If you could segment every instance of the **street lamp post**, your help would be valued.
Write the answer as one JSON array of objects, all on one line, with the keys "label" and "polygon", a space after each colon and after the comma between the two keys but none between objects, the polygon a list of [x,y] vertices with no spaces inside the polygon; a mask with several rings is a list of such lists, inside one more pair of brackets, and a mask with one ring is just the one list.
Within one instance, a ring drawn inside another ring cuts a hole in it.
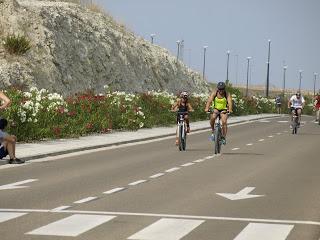
[{"label": "street lamp post", "polygon": [[318,75],[315,71],[314,76],[314,96],[315,98],[316,90],[316,85],[317,75]]},{"label": "street lamp post", "polygon": [[283,97],[285,95],[286,81],[286,74],[287,66],[285,66],[287,65],[283,66]]},{"label": "street lamp post", "polygon": [[180,47],[181,41],[179,40],[176,41],[177,45],[177,62],[178,62],[180,51]]},{"label": "street lamp post", "polygon": [[227,71],[226,82],[229,82],[229,62],[230,52],[228,49],[227,54]]},{"label": "street lamp post", "polygon": [[203,57],[204,55],[203,62],[203,79],[205,79],[205,72],[206,58],[206,50],[208,47],[209,46],[205,46],[203,47],[204,53]]},{"label": "street lamp post", "polygon": [[267,70],[267,76],[266,91],[266,96],[268,99],[269,93],[269,79],[270,63],[270,54],[271,40],[268,40],[268,55]]},{"label": "street lamp post", "polygon": [[248,91],[249,77],[249,69],[250,61],[251,57],[247,57],[247,74],[246,89],[246,97],[248,97]]},{"label": "street lamp post", "polygon": [[151,43],[153,44],[154,42],[154,38],[156,35],[157,34],[152,34],[150,35],[151,39]]},{"label": "street lamp post", "polygon": [[235,75],[236,81],[235,80],[237,86],[238,81],[238,54],[235,55],[236,61],[236,77]]},{"label": "street lamp post", "polygon": [[299,92],[301,92],[301,88],[302,74],[302,70],[299,70]]}]

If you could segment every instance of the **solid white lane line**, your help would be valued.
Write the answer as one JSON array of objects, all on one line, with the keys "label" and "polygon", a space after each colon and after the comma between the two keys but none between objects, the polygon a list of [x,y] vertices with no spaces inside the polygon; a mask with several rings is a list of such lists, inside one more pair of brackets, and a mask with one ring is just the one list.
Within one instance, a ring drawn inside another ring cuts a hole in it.
[{"label": "solid white lane line", "polygon": [[116,217],[114,216],[91,215],[84,215],[76,214],[57,221],[47,225],[39,228],[25,234],[36,235],[41,235],[62,236],[66,236],[75,237],[91,229],[111,220]]},{"label": "solid white lane line", "polygon": [[27,213],[11,212],[0,212],[0,223],[3,222],[19,217],[27,214]]},{"label": "solid white lane line", "polygon": [[17,182],[4,185],[0,186],[0,190],[4,190],[13,189],[26,188],[30,186],[18,186],[20,185],[33,182],[36,181],[38,181],[38,179],[28,179],[26,180],[25,180]]},{"label": "solid white lane line", "polygon": [[252,143],[249,143],[245,145],[249,146],[252,146],[254,144]]},{"label": "solid white lane line", "polygon": [[208,156],[204,158],[204,159],[208,160],[214,158],[216,156],[214,155],[210,156]]},{"label": "solid white lane line", "polygon": [[264,139],[260,139],[257,141],[261,142],[265,140]]},{"label": "solid white lane line", "polygon": [[169,169],[164,172],[167,172],[168,173],[176,171],[180,169],[179,167],[176,167]]},{"label": "solid white lane line", "polygon": [[192,162],[196,163],[200,163],[205,161],[207,159],[199,159]]},{"label": "solid white lane line", "polygon": [[[123,212],[117,212],[95,211],[90,211],[68,210],[61,210],[60,213],[79,214],[87,214],[110,215],[133,216],[157,217],[168,218],[194,219],[207,220],[221,220],[228,221],[251,222],[271,223],[288,224],[296,224],[309,225],[320,226],[320,222],[300,220],[270,219],[245,218],[220,217],[210,216],[183,215],[175,215],[163,214],[145,213]],[[35,213],[50,213],[52,210],[42,209],[0,209],[0,212],[25,212],[30,213],[34,212]]]},{"label": "solid white lane line", "polygon": [[233,151],[239,150],[241,148],[232,148],[234,149],[230,149]]},{"label": "solid white lane line", "polygon": [[133,186],[146,182],[148,180],[140,180],[133,182],[128,184],[128,185]]},{"label": "solid white lane line", "polygon": [[55,208],[50,211],[53,212],[64,210],[69,208],[72,206],[62,206]]},{"label": "solid white lane line", "polygon": [[285,240],[295,225],[272,224],[252,223],[251,223],[246,226],[246,227],[234,240],[268,240],[272,239],[273,240]]},{"label": "solid white lane line", "polygon": [[107,191],[102,193],[106,194],[110,194],[115,193],[121,191],[125,189],[124,187],[118,187],[120,188],[115,188]]},{"label": "solid white lane line", "polygon": [[196,164],[192,162],[188,162],[190,163],[187,163],[180,166],[185,167],[190,166]]},{"label": "solid white lane line", "polygon": [[201,220],[195,220],[177,219],[163,218],[154,223],[131,236],[127,239],[136,240],[142,240],[140,239],[147,240],[178,240],[182,238],[205,221]]},{"label": "solid white lane line", "polygon": [[86,203],[93,200],[97,199],[99,197],[88,197],[83,199],[73,202],[77,204],[83,203]]},{"label": "solid white lane line", "polygon": [[166,174],[163,173],[160,173],[153,175],[148,178],[157,178],[162,176]]}]

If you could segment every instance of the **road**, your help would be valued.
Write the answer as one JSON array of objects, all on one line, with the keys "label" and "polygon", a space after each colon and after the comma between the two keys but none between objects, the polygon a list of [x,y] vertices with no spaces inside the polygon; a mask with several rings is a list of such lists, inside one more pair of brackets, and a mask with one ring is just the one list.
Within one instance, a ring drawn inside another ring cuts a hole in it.
[{"label": "road", "polygon": [[319,143],[320,129],[311,117],[303,117],[304,123],[297,135],[291,135],[287,117],[283,117],[230,126],[227,145],[223,147],[221,155],[212,155],[212,143],[208,141],[208,132],[200,131],[189,135],[187,152],[179,152],[174,144],[174,138],[169,137],[161,140],[82,153],[59,157],[51,161],[39,160],[26,165],[9,168],[0,168],[0,240],[45,239],[118,240],[122,239],[151,240],[206,240],[210,239],[225,240],[319,240],[320,236],[320,173]]}]

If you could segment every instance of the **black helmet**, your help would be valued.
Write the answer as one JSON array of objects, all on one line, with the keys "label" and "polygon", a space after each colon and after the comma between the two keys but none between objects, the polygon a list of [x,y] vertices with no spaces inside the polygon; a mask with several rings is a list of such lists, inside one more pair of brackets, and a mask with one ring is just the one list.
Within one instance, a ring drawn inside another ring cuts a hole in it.
[{"label": "black helmet", "polygon": [[224,82],[219,82],[217,85],[218,90],[224,90],[226,86]]}]

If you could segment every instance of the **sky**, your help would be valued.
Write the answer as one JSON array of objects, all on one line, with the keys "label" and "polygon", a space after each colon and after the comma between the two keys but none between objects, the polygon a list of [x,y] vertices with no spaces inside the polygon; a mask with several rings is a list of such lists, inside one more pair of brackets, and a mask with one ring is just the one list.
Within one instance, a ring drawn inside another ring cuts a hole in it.
[{"label": "sky", "polygon": [[[234,84],[246,84],[247,78],[247,57],[252,57],[250,61],[249,84],[265,86],[267,78],[268,40],[270,40],[270,86],[283,87],[284,71],[282,66],[287,65],[286,76],[286,88],[298,89],[300,78],[299,70],[302,70],[301,88],[313,90],[314,86],[314,73],[320,73],[320,0],[157,0],[95,0],[102,7],[118,21],[136,34],[150,41],[150,35],[155,34],[154,43],[169,50],[173,55],[177,56],[177,40],[184,40],[183,60],[186,65],[202,74],[203,70],[203,65],[204,46],[208,46],[206,53],[205,76],[209,82],[225,81],[227,76],[227,51],[230,50],[229,67],[229,80]],[[320,89],[320,76],[317,76],[316,89]]]}]

